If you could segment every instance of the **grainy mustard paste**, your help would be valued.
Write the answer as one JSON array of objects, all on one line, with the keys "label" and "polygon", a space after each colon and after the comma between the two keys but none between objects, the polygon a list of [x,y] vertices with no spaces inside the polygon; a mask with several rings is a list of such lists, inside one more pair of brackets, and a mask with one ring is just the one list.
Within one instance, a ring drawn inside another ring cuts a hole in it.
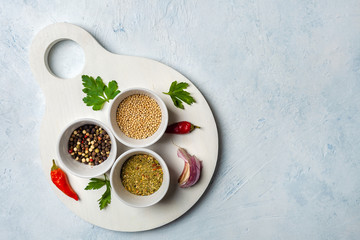
[{"label": "grainy mustard paste", "polygon": [[163,179],[163,172],[160,164],[155,158],[150,155],[146,154],[138,154],[133,156],[132,156],[123,164],[120,175],[123,186],[131,193],[142,196],[150,195],[157,191],[160,187],[162,183]]}]

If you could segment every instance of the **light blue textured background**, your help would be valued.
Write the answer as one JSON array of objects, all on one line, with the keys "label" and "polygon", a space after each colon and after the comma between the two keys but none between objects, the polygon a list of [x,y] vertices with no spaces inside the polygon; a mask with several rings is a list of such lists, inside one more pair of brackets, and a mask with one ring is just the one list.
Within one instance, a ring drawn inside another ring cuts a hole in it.
[{"label": "light blue textured background", "polygon": [[[304,0],[234,1],[230,0],[216,1],[199,0],[187,1],[108,1],[38,0],[10,1],[2,0],[0,6],[0,183],[0,239],[244,239],[360,239],[360,19],[360,4],[359,0],[317,1]],[[45,178],[40,163],[38,142],[40,125],[45,106],[45,99],[30,70],[28,56],[31,41],[42,28],[55,22],[67,22],[79,25],[88,31],[108,50],[115,53],[146,57],[161,61],[183,73],[201,90],[212,108],[218,124],[220,139],[220,150],[217,170],[209,188],[199,202],[181,218],[161,228],[141,233],[127,233],[108,231],[87,223],[68,210],[56,197]]]}]

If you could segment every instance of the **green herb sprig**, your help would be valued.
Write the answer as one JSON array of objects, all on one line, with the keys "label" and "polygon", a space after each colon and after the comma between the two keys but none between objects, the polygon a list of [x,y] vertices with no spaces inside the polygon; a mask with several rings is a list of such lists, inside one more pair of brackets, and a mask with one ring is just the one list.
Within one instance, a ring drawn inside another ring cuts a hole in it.
[{"label": "green herb sprig", "polygon": [[177,108],[184,109],[184,107],[183,102],[184,102],[189,105],[190,105],[196,101],[194,99],[191,95],[190,97],[190,93],[184,90],[185,89],[189,86],[189,84],[185,82],[181,82],[177,83],[177,81],[173,81],[168,92],[167,93],[163,92],[165,94],[170,95],[171,98],[174,104]]},{"label": "green herb sprig", "polygon": [[82,78],[82,83],[84,87],[83,92],[87,94],[87,96],[83,98],[84,103],[88,106],[93,106],[92,109],[96,111],[102,109],[103,105],[110,100],[115,98],[115,96],[121,92],[118,90],[118,85],[116,81],[115,80],[108,82],[108,86],[104,84],[103,80],[98,76],[95,80],[92,76],[83,75]]},{"label": "green herb sprig", "polygon": [[90,181],[86,187],[85,190],[96,190],[101,188],[106,185],[106,191],[105,191],[100,199],[98,199],[99,205],[100,210],[104,209],[107,205],[111,203],[111,188],[110,181],[107,179],[106,174],[104,174],[105,178],[103,179],[95,178],[91,178]]}]

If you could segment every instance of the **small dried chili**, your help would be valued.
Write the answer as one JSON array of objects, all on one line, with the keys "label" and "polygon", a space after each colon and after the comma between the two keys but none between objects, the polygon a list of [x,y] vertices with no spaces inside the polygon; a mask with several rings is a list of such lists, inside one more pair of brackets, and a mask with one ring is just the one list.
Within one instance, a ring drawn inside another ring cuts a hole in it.
[{"label": "small dried chili", "polygon": [[55,160],[53,160],[53,165],[51,169],[51,179],[54,184],[64,193],[68,196],[76,200],[77,201],[79,200],[78,196],[72,188],[69,182],[66,174],[55,164]]},{"label": "small dried chili", "polygon": [[168,126],[166,130],[166,133],[182,134],[186,134],[191,132],[196,128],[201,128],[198,126],[196,126],[189,122],[185,121],[181,121],[181,122],[174,123]]}]

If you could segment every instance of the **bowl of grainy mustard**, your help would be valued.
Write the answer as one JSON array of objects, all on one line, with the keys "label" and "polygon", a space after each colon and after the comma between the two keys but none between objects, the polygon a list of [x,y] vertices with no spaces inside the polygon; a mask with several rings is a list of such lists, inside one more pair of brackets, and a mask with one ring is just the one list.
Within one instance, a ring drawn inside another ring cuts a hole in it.
[{"label": "bowl of grainy mustard", "polygon": [[110,180],[113,193],[124,203],[132,207],[149,207],[159,202],[166,194],[169,187],[170,179],[169,171],[165,162],[158,154],[151,150],[143,148],[136,148],[127,151],[120,155],[116,160],[110,172]]},{"label": "bowl of grainy mustard", "polygon": [[168,111],[164,102],[157,94],[150,90],[143,88],[130,88],[120,93],[112,102],[110,107],[109,116],[110,125],[116,138],[123,144],[129,147],[146,147],[151,145],[158,141],[163,135],[166,129],[168,122]]}]

